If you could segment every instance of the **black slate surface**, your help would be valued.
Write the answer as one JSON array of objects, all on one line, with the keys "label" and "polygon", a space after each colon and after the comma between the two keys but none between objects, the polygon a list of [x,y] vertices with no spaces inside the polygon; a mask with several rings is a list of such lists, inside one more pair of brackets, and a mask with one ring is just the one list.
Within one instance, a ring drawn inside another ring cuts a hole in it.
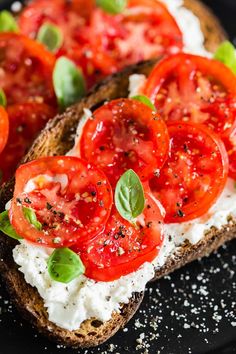
[{"label": "black slate surface", "polygon": [[[195,262],[156,283],[149,285],[143,302],[138,313],[129,323],[125,329],[120,332],[104,345],[94,349],[87,350],[76,350],[66,349],[54,344],[37,334],[30,325],[24,322],[11,304],[3,285],[0,282],[0,354],[7,354],[85,354],[106,353],[123,354],[127,353],[150,354],[201,354],[206,353],[227,354],[236,353],[236,241],[224,247],[217,253],[199,262]],[[231,38],[236,43],[236,0],[205,0],[207,4],[213,8],[220,18]],[[9,5],[9,1],[0,0],[0,8]]]}]

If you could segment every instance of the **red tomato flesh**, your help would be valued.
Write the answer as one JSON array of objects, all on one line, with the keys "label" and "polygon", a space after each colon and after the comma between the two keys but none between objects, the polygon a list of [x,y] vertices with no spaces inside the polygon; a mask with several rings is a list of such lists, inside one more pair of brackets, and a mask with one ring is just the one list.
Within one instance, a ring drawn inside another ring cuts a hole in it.
[{"label": "red tomato flesh", "polygon": [[66,13],[68,9],[66,5],[67,1],[65,0],[55,0],[51,1],[45,0],[34,0],[29,3],[23,10],[19,17],[18,22],[22,33],[33,39],[37,38],[38,29],[45,23],[53,23],[59,25],[64,24],[66,17]]},{"label": "red tomato flesh", "polygon": [[[204,124],[218,134],[223,140],[226,146],[230,145],[231,137],[236,125],[236,76],[225,65],[218,61],[202,57],[182,53],[165,59],[155,67],[148,80],[143,92],[152,99],[160,115],[167,121],[187,121]],[[233,168],[234,160],[229,152],[230,162],[230,175],[233,175]]]},{"label": "red tomato flesh", "polygon": [[41,103],[47,103],[55,106],[56,102],[52,82],[52,73],[55,61],[55,59],[53,55],[44,49],[42,45],[22,35],[13,33],[0,33],[0,66],[1,70],[0,81],[0,86],[4,91],[6,95],[8,104],[20,103],[30,101]]},{"label": "red tomato flesh", "polygon": [[92,86],[98,78],[91,60],[91,49],[89,45],[90,41],[90,32],[88,27],[88,23],[94,4],[92,0],[82,0],[69,2],[65,0],[56,0],[52,1],[44,0],[34,0],[28,5],[19,17],[19,26],[22,32],[23,33],[31,38],[35,39],[40,28],[45,23],[52,23],[58,26],[62,31],[64,40],[61,48],[56,53],[56,57],[66,56],[75,62],[82,70],[87,79],[88,86]]},{"label": "red tomato flesh", "polygon": [[[79,241],[92,240],[99,232],[103,231],[111,210],[112,202],[112,192],[108,181],[103,173],[79,158],[62,156],[64,157],[48,157],[33,161],[19,167],[16,173],[16,181],[13,200],[11,205],[10,214],[10,219],[13,226],[19,235],[28,240],[42,245],[56,248],[59,247],[67,247],[72,245]],[[38,230],[26,220],[23,211],[23,207],[27,207],[33,209],[37,217],[37,219],[42,225],[42,230]]]},{"label": "red tomato flesh", "polygon": [[130,0],[128,3],[128,8],[121,14],[111,16],[100,9],[93,11],[91,16],[90,31],[97,35],[91,36],[91,45],[95,54],[94,59],[95,66],[106,75],[115,72],[128,65],[144,60],[157,57],[167,53],[175,53],[181,50],[183,45],[181,32],[177,24],[164,5],[160,2],[153,0]]},{"label": "red tomato flesh", "polygon": [[187,221],[204,215],[214,203],[221,193],[225,185],[228,173],[228,157],[223,143],[215,134],[202,125],[197,125],[193,123],[179,122],[169,123],[169,130],[171,145],[171,149],[169,157],[161,171],[160,176],[155,178],[150,181],[150,187],[156,198],[161,201],[166,211],[165,223],[177,223]]},{"label": "red tomato flesh", "polygon": [[69,2],[64,0],[57,0],[53,1],[43,0],[35,0],[30,3],[22,13],[19,18],[19,25],[23,33],[33,38],[35,38],[41,25],[46,22],[54,23],[60,27],[64,36],[64,42],[62,48],[57,52],[57,56],[65,55],[74,61],[83,71],[89,87],[106,75],[117,71],[130,64],[162,55],[166,53],[174,53],[180,51],[183,45],[182,38],[182,34],[174,19],[163,4],[154,0],[129,0],[128,7],[123,14],[113,15],[104,12],[102,9],[94,7],[95,1],[91,0],[82,0]]},{"label": "red tomato flesh", "polygon": [[7,108],[7,112],[9,117],[9,124],[10,128],[9,135],[5,148],[0,155],[0,160],[1,182],[5,182],[13,176],[17,166],[29,148],[39,132],[45,125],[48,120],[53,117],[56,113],[55,109],[45,104],[33,103],[26,103],[24,104],[18,104],[12,105]]},{"label": "red tomato flesh", "polygon": [[9,122],[8,115],[5,109],[1,106],[0,107],[0,153],[1,153],[5,146],[7,142],[9,131]]},{"label": "red tomato flesh", "polygon": [[82,250],[79,245],[75,246],[74,250],[80,253],[81,258],[86,268],[86,276],[97,281],[112,281],[137,270],[143,263],[152,261],[157,256],[163,240],[163,231],[162,229],[163,217],[160,204],[153,200],[150,194],[146,193],[146,203],[144,211],[137,219],[137,228],[120,216],[114,206],[104,231],[100,234]]},{"label": "red tomato flesh", "polygon": [[81,139],[77,148],[82,158],[94,163],[105,172],[113,186],[114,186],[121,175],[128,169],[133,169],[139,176],[142,180],[146,180],[158,172],[166,160],[169,148],[169,141],[167,127],[161,118],[147,106],[138,101],[130,99],[117,99],[102,106],[93,113],[92,118],[87,121],[83,129]]}]

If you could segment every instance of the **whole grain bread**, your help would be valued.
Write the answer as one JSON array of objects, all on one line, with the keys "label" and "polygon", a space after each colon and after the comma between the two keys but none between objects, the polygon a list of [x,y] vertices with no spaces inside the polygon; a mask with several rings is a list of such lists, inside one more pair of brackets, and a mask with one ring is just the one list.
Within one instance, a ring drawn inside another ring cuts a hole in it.
[{"label": "whole grain bread", "polygon": [[[39,331],[58,343],[77,348],[96,346],[102,343],[112,336],[115,332],[125,325],[138,309],[143,297],[142,293],[134,294],[129,303],[121,306],[120,313],[114,313],[110,321],[103,323],[94,318],[84,322],[79,330],[73,331],[64,330],[49,321],[43,302],[36,289],[26,283],[23,276],[19,271],[12,257],[12,250],[17,243],[13,240],[0,233],[0,270],[10,294],[15,304],[24,317],[32,323]],[[46,128],[41,132],[22,162],[26,162],[44,156],[64,155],[73,145],[77,125],[83,113],[83,107],[93,110],[105,101],[121,97],[127,97],[128,93],[129,76],[134,73],[149,75],[157,60],[152,60],[127,68],[123,71],[108,78],[94,88],[89,94],[77,104],[70,108],[63,114],[57,116],[47,124]],[[196,246],[186,244],[174,255],[168,259],[164,267],[156,271],[156,279],[200,257],[207,255],[218,248],[222,244],[236,236],[236,224],[230,219],[228,224],[221,230],[212,229]],[[225,39],[225,34],[218,21],[208,9],[197,0],[185,0],[185,5],[197,15],[200,20],[205,39],[205,45],[209,51],[214,51],[221,41]],[[14,178],[3,187],[0,193],[0,211],[4,210],[6,202],[12,198],[14,183]]]}]

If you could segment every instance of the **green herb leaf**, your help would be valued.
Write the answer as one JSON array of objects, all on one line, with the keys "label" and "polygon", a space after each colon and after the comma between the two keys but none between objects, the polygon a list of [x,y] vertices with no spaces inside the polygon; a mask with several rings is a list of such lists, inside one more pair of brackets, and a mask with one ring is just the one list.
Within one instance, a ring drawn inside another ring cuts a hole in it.
[{"label": "green herb leaf", "polygon": [[62,110],[71,105],[79,101],[85,94],[85,81],[81,70],[77,68],[75,64],[70,60],[65,57],[60,57],[57,61],[54,69],[53,76],[53,80],[55,92],[60,106]]},{"label": "green herb leaf", "polygon": [[105,12],[107,12],[111,14],[116,14],[120,13],[124,11],[127,5],[127,0],[97,0],[96,2],[97,6],[101,7]]},{"label": "green herb leaf", "polygon": [[61,30],[58,26],[48,23],[44,23],[40,28],[37,35],[37,40],[43,44],[49,51],[54,52],[55,52],[62,46],[63,42],[63,35]]},{"label": "green herb leaf", "polygon": [[31,224],[39,231],[43,230],[42,229],[42,225],[37,219],[37,217],[33,209],[25,207],[23,207],[23,213],[27,221]]},{"label": "green herb leaf", "polygon": [[214,56],[214,58],[222,62],[228,67],[231,69],[234,74],[236,74],[236,51],[233,45],[228,41],[226,41],[222,43],[217,50]]},{"label": "green herb leaf", "polygon": [[141,214],[144,208],[145,202],[143,187],[141,182],[137,174],[131,169],[123,174],[119,180],[116,186],[115,195],[115,203],[116,207],[120,214],[123,218],[129,221],[134,222],[135,218]]},{"label": "green herb leaf", "polygon": [[64,283],[68,283],[74,279],[81,275],[85,272],[85,268],[80,258],[76,253],[71,250],[67,248],[58,248],[53,252],[49,258],[48,263],[48,271],[51,278],[56,281]]},{"label": "green herb leaf", "polygon": [[154,111],[156,112],[156,108],[149,98],[147,96],[143,95],[137,95],[132,97],[131,98],[131,99],[139,101],[146,105]]},{"label": "green herb leaf", "polygon": [[22,239],[16,232],[11,224],[9,219],[9,215],[8,211],[5,211],[0,214],[0,229],[3,233],[12,238],[17,240]]},{"label": "green herb leaf", "polygon": [[1,88],[0,90],[0,106],[6,107],[7,103],[6,95],[5,94],[3,90]]},{"label": "green herb leaf", "polygon": [[17,32],[18,30],[18,26],[16,22],[16,21],[12,15],[9,11],[8,11],[5,10],[0,12],[0,32]]}]

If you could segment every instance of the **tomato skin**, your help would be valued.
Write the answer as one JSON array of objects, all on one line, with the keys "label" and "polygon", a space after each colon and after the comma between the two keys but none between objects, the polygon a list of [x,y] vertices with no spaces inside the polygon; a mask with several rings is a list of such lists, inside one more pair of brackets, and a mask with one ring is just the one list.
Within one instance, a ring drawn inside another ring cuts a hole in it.
[{"label": "tomato skin", "polygon": [[218,136],[204,126],[191,123],[181,122],[172,122],[168,126],[171,142],[171,150],[168,159],[162,169],[159,177],[154,178],[150,182],[151,189],[154,195],[163,205],[166,211],[165,223],[179,223],[191,220],[199,217],[205,214],[215,202],[221,193],[225,185],[228,175],[228,158],[226,150],[223,143]]},{"label": "tomato skin", "polygon": [[[14,194],[9,214],[11,223],[19,235],[32,242],[48,247],[58,248],[59,247],[68,247],[76,243],[84,241],[88,239],[93,239],[97,234],[103,230],[110,213],[112,205],[112,195],[111,188],[104,174],[93,166],[85,161],[75,157],[61,156],[55,157],[45,157],[28,163],[19,167],[16,172],[16,180]],[[42,225],[42,230],[38,230],[24,218],[23,207],[33,208],[38,220]]]},{"label": "tomato skin", "polygon": [[40,103],[47,103],[56,106],[56,101],[52,81],[52,73],[55,62],[55,57],[49,52],[39,43],[32,40],[23,35],[14,33],[0,33],[0,51],[1,53],[0,66],[3,73],[0,79],[0,86],[4,91],[7,97],[8,104],[27,102],[32,101]]},{"label": "tomato skin", "polygon": [[151,194],[146,189],[146,206],[141,216],[137,218],[137,225],[139,225],[137,229],[130,223],[121,217],[114,206],[112,210],[106,226],[105,230],[92,241],[82,247],[75,245],[73,249],[79,254],[86,268],[85,275],[89,278],[99,281],[112,281],[131,273],[137,270],[140,266],[146,262],[152,262],[158,253],[163,241],[163,230],[162,225],[163,221],[162,206],[152,198]]},{"label": "tomato skin", "polygon": [[45,125],[48,120],[56,115],[56,109],[45,104],[39,103],[26,103],[22,104],[17,104],[9,106],[7,109],[9,120],[9,134],[6,146],[0,155],[0,169],[2,177],[1,182],[5,182],[13,176],[17,166],[27,151],[39,132]]},{"label": "tomato skin", "polygon": [[[235,125],[234,130],[233,130],[231,135],[225,139],[224,140],[225,145],[228,153],[230,163],[229,168],[229,177],[230,177],[235,180],[236,180],[236,124]],[[234,122],[236,123],[236,121]]]},{"label": "tomato skin", "polygon": [[138,101],[130,99],[119,99],[111,101],[98,109],[93,113],[93,117],[86,122],[77,149],[81,157],[95,164],[104,171],[114,187],[119,178],[127,169],[132,168],[140,177],[144,181],[153,176],[163,165],[167,157],[169,149],[169,140],[167,128],[165,124],[161,118],[147,106]]},{"label": "tomato skin", "polygon": [[7,142],[9,131],[9,122],[8,115],[5,109],[1,106],[0,107],[0,153],[2,152]]},{"label": "tomato skin", "polygon": [[236,129],[236,77],[229,68],[222,63],[216,60],[188,54],[181,53],[167,58],[163,60],[155,67],[150,75],[144,88],[144,94],[151,98],[161,116],[167,121],[174,121],[178,120],[189,121],[196,123],[200,123],[205,125],[219,135],[224,142],[227,149],[230,161],[230,177],[235,176],[234,157],[233,150],[236,149],[236,139],[234,138]]}]

